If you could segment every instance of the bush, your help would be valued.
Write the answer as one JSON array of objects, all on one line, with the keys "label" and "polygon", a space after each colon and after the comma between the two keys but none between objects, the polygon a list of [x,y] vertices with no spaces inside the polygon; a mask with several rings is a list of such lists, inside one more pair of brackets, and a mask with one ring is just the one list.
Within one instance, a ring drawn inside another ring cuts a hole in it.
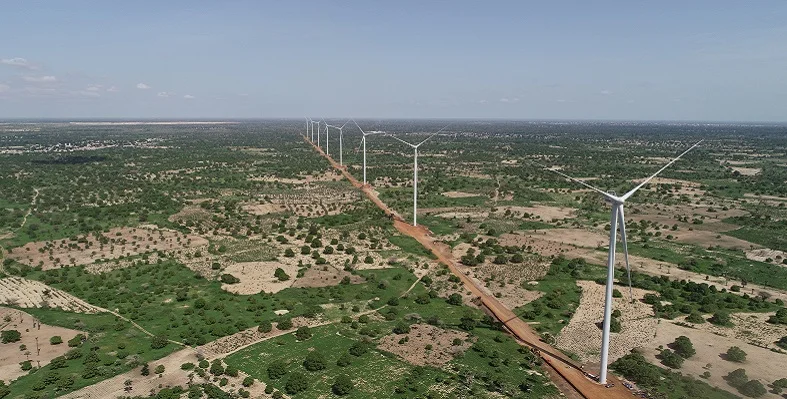
[{"label": "bush", "polygon": [[287,394],[293,395],[308,389],[308,380],[304,374],[296,372],[290,375],[287,380],[285,384],[285,390]]},{"label": "bush", "polygon": [[675,369],[681,368],[684,360],[685,359],[674,352],[668,349],[665,349],[660,352],[659,356],[663,365]]},{"label": "bush", "polygon": [[284,253],[284,256],[287,257],[291,258],[295,256],[295,255],[294,251],[290,248],[287,248]]},{"label": "bush", "polygon": [[713,324],[723,326],[732,326],[732,323],[728,313],[724,312],[717,312],[708,320]]},{"label": "bush", "polygon": [[281,268],[277,268],[274,273],[274,277],[275,277],[280,281],[286,281],[290,279],[290,276]]},{"label": "bush", "polygon": [[235,284],[239,282],[240,282],[240,280],[234,276],[230,274],[222,274],[220,278],[222,283],[227,284]]},{"label": "bush", "polygon": [[154,349],[160,349],[166,347],[168,343],[168,340],[166,336],[161,335],[157,335],[151,338],[151,348]]},{"label": "bush", "polygon": [[750,380],[743,385],[739,388],[739,392],[744,395],[750,397],[759,397],[763,395],[767,392],[766,388],[757,380]]},{"label": "bush", "polygon": [[190,362],[189,362],[181,364],[181,369],[184,370],[191,370],[195,368],[195,364]]},{"label": "bush", "polygon": [[741,363],[745,362],[747,354],[740,347],[734,346],[728,349],[726,353],[726,360],[734,362]]},{"label": "bush", "polygon": [[688,337],[684,336],[680,336],[670,345],[674,352],[683,358],[687,359],[696,354],[696,350],[694,348],[692,343]]},{"label": "bush", "polygon": [[612,317],[610,321],[610,331],[614,333],[619,333],[622,329],[621,323],[620,322],[617,318],[613,317]]},{"label": "bush", "polygon": [[337,360],[336,364],[340,367],[345,367],[351,364],[352,360],[349,354],[347,353],[343,353]]},{"label": "bush", "polygon": [[308,353],[303,363],[304,368],[309,371],[317,371],[322,370],[326,368],[326,361],[323,355],[319,351],[315,350]]},{"label": "bush", "polygon": [[410,326],[406,323],[399,321],[393,329],[393,333],[398,334],[406,334],[410,332]]},{"label": "bush", "polygon": [[617,289],[613,289],[613,298],[622,298],[623,296],[621,292]]},{"label": "bush", "polygon": [[359,357],[366,353],[368,351],[368,347],[365,343],[358,341],[357,341],[349,348],[348,353],[354,356]]},{"label": "bush", "polygon": [[449,297],[447,301],[450,304],[456,306],[461,306],[463,302],[462,299],[461,295],[457,293],[452,293]]},{"label": "bush", "polygon": [[217,359],[212,362],[210,369],[210,373],[216,376],[223,375],[225,371],[221,360]]},{"label": "bush", "polygon": [[295,333],[295,336],[297,340],[302,341],[306,340],[312,337],[312,334],[309,327],[305,326],[302,326],[297,329]]},{"label": "bush", "polygon": [[688,317],[687,315],[686,322],[687,322],[695,324],[700,324],[705,323],[705,319],[702,316],[702,315],[696,312],[691,312]]},{"label": "bush", "polygon": [[157,374],[163,374],[165,371],[165,366],[163,365],[157,365],[154,371]]},{"label": "bush", "polygon": [[350,393],[354,387],[354,385],[350,377],[346,375],[342,374],[336,377],[332,386],[332,390],[334,394],[341,396],[346,395]]},{"label": "bush", "polygon": [[77,334],[76,336],[68,341],[68,346],[71,347],[76,347],[80,346],[85,338],[85,334]]},{"label": "bush", "polygon": [[15,330],[4,330],[0,332],[0,339],[3,344],[12,343],[20,341],[21,337],[21,333],[19,331]]},{"label": "bush", "polygon": [[280,320],[277,324],[277,329],[281,330],[285,330],[290,329],[293,327],[291,318],[285,318]]},{"label": "bush", "polygon": [[787,324],[787,308],[782,308],[777,311],[775,315],[771,316],[768,320],[769,323],[776,324]]},{"label": "bush", "polygon": [[52,336],[50,339],[50,344],[53,345],[57,345],[62,343],[63,341],[61,337],[59,336]]},{"label": "bush", "polygon": [[745,370],[741,368],[739,368],[727,374],[724,378],[727,382],[730,385],[737,388],[741,387],[749,381],[747,376]]},{"label": "bush", "polygon": [[242,382],[242,385],[245,387],[249,387],[253,385],[254,383],[254,378],[250,376],[246,376]]},{"label": "bush", "polygon": [[265,333],[272,331],[272,323],[268,320],[263,320],[258,327],[258,332]]},{"label": "bush", "polygon": [[268,365],[267,370],[268,377],[273,380],[278,379],[285,375],[287,373],[286,369],[286,365],[282,360],[277,360]]}]

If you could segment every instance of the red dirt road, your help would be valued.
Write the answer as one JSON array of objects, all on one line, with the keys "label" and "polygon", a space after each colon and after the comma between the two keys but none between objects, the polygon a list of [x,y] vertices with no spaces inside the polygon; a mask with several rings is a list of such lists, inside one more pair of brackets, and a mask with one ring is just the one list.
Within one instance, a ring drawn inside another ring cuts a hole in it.
[{"label": "red dirt road", "polygon": [[[322,150],[304,136],[304,140],[310,144],[352,183],[356,187],[362,190],[372,202],[393,218],[395,228],[401,232],[410,236],[415,239],[434,254],[440,262],[448,266],[452,273],[460,278],[467,289],[475,296],[479,298],[484,306],[522,343],[534,349],[545,362],[550,372],[550,377],[561,379],[555,383],[567,397],[574,397],[578,394],[585,398],[592,399],[626,399],[635,398],[632,392],[623,386],[621,382],[612,373],[608,377],[608,382],[614,384],[612,388],[607,388],[586,377],[578,364],[555,348],[541,340],[537,333],[526,323],[520,319],[509,309],[492,296],[488,295],[482,290],[468,277],[459,270],[450,252],[444,249],[429,236],[429,231],[423,226],[413,226],[407,223],[396,213],[378,198],[369,185],[365,186],[355,178]],[[567,392],[565,383],[571,386],[575,391]]]}]

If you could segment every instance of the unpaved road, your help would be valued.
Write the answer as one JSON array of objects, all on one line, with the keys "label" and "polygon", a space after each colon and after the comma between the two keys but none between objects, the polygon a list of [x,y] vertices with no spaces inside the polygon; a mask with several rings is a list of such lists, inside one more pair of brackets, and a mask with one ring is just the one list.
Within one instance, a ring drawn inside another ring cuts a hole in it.
[{"label": "unpaved road", "polygon": [[[607,388],[586,377],[584,373],[575,362],[555,348],[541,341],[540,338],[530,326],[519,318],[495,298],[485,293],[482,289],[475,285],[471,279],[460,271],[450,252],[442,248],[429,237],[428,230],[422,226],[413,226],[408,224],[377,197],[369,185],[363,185],[322,150],[304,136],[304,140],[310,144],[352,183],[356,187],[361,189],[367,196],[373,202],[388,215],[393,218],[394,225],[399,231],[412,237],[428,249],[457,276],[461,279],[466,288],[475,296],[479,297],[484,306],[494,314],[520,342],[534,349],[543,359],[553,372],[549,373],[557,385],[566,396],[575,397],[577,393],[583,397],[591,399],[604,398],[615,399],[636,397],[613,375],[609,375],[609,382],[615,385],[611,388]],[[576,391],[567,391],[566,383],[572,387]]]}]

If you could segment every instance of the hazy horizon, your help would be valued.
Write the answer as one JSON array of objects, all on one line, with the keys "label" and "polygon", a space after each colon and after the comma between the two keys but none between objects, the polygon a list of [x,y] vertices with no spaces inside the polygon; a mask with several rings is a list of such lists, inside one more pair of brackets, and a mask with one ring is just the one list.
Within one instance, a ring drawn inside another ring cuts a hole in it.
[{"label": "hazy horizon", "polygon": [[467,1],[444,3],[404,1],[393,4],[360,2],[230,2],[191,1],[115,3],[12,3],[4,6],[5,23],[0,28],[0,118],[113,119],[181,119],[298,118],[304,115],[353,115],[359,118],[448,118],[532,120],[787,122],[787,79],[783,73],[787,66],[787,3],[778,0],[753,3],[708,0],[689,3],[670,1],[656,3],[604,2],[533,3],[506,1],[489,4]]}]

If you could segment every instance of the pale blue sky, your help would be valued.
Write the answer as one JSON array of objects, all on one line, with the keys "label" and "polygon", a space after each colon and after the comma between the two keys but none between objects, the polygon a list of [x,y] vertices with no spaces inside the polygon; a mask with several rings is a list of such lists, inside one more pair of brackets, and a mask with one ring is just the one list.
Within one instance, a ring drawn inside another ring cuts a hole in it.
[{"label": "pale blue sky", "polygon": [[787,3],[782,1],[509,1],[74,1],[3,1],[0,19],[0,117],[121,117],[200,117],[204,118],[334,116],[379,117],[455,117],[484,118],[787,121]]}]

